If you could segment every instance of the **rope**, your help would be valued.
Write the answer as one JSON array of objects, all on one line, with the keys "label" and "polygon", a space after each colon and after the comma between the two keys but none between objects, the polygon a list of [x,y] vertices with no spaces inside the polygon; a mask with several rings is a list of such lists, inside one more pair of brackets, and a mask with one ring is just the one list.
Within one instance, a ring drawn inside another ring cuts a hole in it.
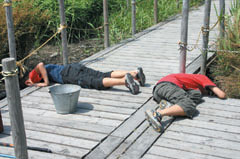
[{"label": "rope", "polygon": [[68,29],[79,30],[100,30],[104,27],[102,26],[100,26],[100,27],[92,29],[84,29],[74,28],[72,27]]},{"label": "rope", "polygon": [[3,3],[3,7],[9,7],[13,4],[11,3],[9,3],[5,2]]},{"label": "rope", "polygon": [[240,55],[240,51],[236,51],[226,50],[217,50],[219,49],[214,50],[208,49],[209,52],[220,52],[233,53],[239,53]]},{"label": "rope", "polygon": [[22,63],[28,58],[32,56],[34,54],[44,46],[58,34],[64,29],[67,28],[67,25],[60,25],[60,27],[59,27],[57,32],[55,33],[47,40],[41,45],[36,49],[30,53],[25,57],[19,61],[17,61],[16,65],[17,63],[17,67],[18,65],[22,70],[23,66],[22,68]]},{"label": "rope", "polygon": [[187,43],[185,43],[180,41],[178,42],[179,48],[179,50],[186,49],[187,49]]},{"label": "rope", "polygon": [[4,82],[2,81],[6,79],[6,77],[12,77],[17,75],[18,71],[17,67],[14,71],[4,71],[0,72],[0,75],[1,73],[3,77],[4,78],[0,79],[0,82]]}]

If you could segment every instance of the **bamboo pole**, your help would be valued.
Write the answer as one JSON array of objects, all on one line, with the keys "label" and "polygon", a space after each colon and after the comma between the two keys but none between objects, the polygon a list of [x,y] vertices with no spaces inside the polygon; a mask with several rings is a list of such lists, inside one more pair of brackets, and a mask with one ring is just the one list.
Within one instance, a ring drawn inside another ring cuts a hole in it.
[{"label": "bamboo pole", "polygon": [[200,73],[204,75],[206,74],[206,67],[208,51],[207,49],[208,49],[209,33],[210,14],[211,8],[211,0],[205,0],[205,6],[204,15],[203,26],[203,30],[202,32],[203,36],[202,53],[202,61]]},{"label": "bamboo pole", "polygon": [[136,0],[132,0],[132,36],[134,36],[136,32]]},{"label": "bamboo pole", "polygon": [[27,159],[28,157],[27,149],[26,136],[25,131],[21,104],[20,97],[19,85],[18,76],[15,70],[16,70],[16,63],[14,58],[6,58],[2,60],[3,70],[4,75],[5,73],[5,85],[7,96],[8,105],[10,118],[11,122],[12,137],[14,145],[15,155],[17,159]]},{"label": "bamboo pole", "polygon": [[189,0],[183,0],[182,16],[181,29],[181,34],[180,51],[180,65],[179,70],[180,68],[180,73],[185,73],[186,69],[186,56],[187,50],[188,30],[188,23],[189,7]]},{"label": "bamboo pole", "polygon": [[154,19],[156,25],[158,22],[158,0],[154,0]]},{"label": "bamboo pole", "polygon": [[225,0],[220,0],[220,38],[223,38],[225,35],[224,36],[225,32],[225,24],[224,26],[225,17],[224,19],[225,13]]},{"label": "bamboo pole", "polygon": [[4,5],[5,4],[4,8],[5,6],[6,19],[7,23],[8,37],[9,51],[10,57],[17,59],[16,58],[16,46],[14,32],[14,27],[12,13],[12,5],[11,7],[12,1],[10,0],[5,0],[5,1]]},{"label": "bamboo pole", "polygon": [[59,0],[59,11],[61,24],[61,28],[62,26],[63,28],[61,31],[62,46],[63,54],[63,63],[64,65],[68,64],[68,55],[67,40],[66,22],[65,13],[64,0]]},{"label": "bamboo pole", "polygon": [[108,0],[103,0],[103,8],[104,22],[104,47],[106,48],[110,46],[109,35],[109,25],[108,20],[109,22],[108,17]]}]

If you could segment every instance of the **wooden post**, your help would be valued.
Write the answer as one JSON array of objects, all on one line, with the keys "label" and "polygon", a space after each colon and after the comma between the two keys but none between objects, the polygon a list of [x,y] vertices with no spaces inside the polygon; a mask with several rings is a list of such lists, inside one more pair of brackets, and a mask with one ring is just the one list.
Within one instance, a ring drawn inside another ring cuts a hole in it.
[{"label": "wooden post", "polygon": [[25,131],[23,119],[22,108],[20,99],[19,84],[18,77],[17,73],[13,72],[16,70],[16,63],[14,58],[6,58],[2,60],[3,70],[3,72],[6,73],[5,80],[5,85],[7,96],[7,97],[9,112],[11,123],[12,136],[15,153],[16,158],[19,159],[27,159],[28,157],[27,151],[27,147]]},{"label": "wooden post", "polygon": [[200,73],[204,75],[206,74],[206,67],[208,51],[209,32],[210,13],[211,9],[211,0],[205,0],[205,8],[204,13],[203,28],[202,32],[203,36],[202,53],[202,61]]},{"label": "wooden post", "polygon": [[177,3],[177,7],[179,10],[180,6],[179,0],[176,0]]},{"label": "wooden post", "polygon": [[127,8],[129,8],[130,0],[126,0],[127,2]]},{"label": "wooden post", "polygon": [[156,25],[158,22],[158,0],[154,0],[154,19]]},{"label": "wooden post", "polygon": [[1,109],[0,112],[0,132],[1,134],[4,130],[2,119],[1,113]]},{"label": "wooden post", "polygon": [[181,33],[180,50],[180,73],[185,73],[186,69],[186,54],[187,50],[188,28],[188,23],[189,7],[189,0],[183,0],[182,16],[181,29]]},{"label": "wooden post", "polygon": [[63,54],[63,63],[64,65],[68,64],[68,55],[67,40],[67,35],[66,26],[67,26],[66,24],[65,13],[64,0],[59,0],[59,8],[60,18],[61,24],[60,28],[64,27],[63,28],[61,31],[62,46]]},{"label": "wooden post", "polygon": [[8,39],[9,49],[10,57],[12,57],[16,59],[16,46],[14,32],[14,27],[12,13],[12,5],[11,7],[12,1],[10,0],[5,0],[4,6],[5,8],[6,17],[7,25],[8,35]]},{"label": "wooden post", "polygon": [[132,35],[134,36],[136,32],[136,0],[132,0]]},{"label": "wooden post", "polygon": [[110,46],[109,35],[109,30],[108,15],[108,0],[103,0],[103,8],[104,22],[104,47],[106,48]]},{"label": "wooden post", "polygon": [[224,19],[225,13],[225,0],[220,0],[220,38],[223,38],[225,35],[224,36],[225,32],[225,24],[224,26],[225,17]]}]

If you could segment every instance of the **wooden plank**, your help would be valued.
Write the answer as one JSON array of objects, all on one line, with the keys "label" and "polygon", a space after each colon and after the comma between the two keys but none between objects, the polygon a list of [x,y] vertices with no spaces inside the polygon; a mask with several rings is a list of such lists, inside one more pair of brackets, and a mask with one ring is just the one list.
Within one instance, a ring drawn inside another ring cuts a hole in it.
[{"label": "wooden plank", "polygon": [[120,157],[122,153],[123,154],[126,151],[137,138],[149,127],[149,123],[146,121],[144,121],[143,124],[141,124],[138,128],[134,130],[132,134],[126,138],[127,139],[123,141],[119,147],[115,148],[117,149],[113,151],[107,158],[110,159],[115,159]]},{"label": "wooden plank", "polygon": [[239,99],[235,99],[229,98],[222,100],[224,99],[221,99],[213,97],[203,97],[203,101],[204,100],[208,103],[213,103],[227,105],[237,106],[240,107],[240,101]]},{"label": "wooden plank", "polygon": [[[35,123],[27,121],[24,122],[26,132],[27,131],[29,130],[43,132],[47,133],[56,134],[60,135],[73,137],[85,139],[92,141],[101,141],[106,135],[104,134],[93,132],[88,131],[84,130],[69,128],[52,125],[48,125],[44,124]],[[6,134],[10,134],[10,127],[8,128],[10,125],[10,122],[8,118],[4,118],[4,123],[5,129],[4,133]]]},{"label": "wooden plank", "polygon": [[[59,144],[48,142],[43,141],[39,140],[29,139],[28,137],[27,142],[28,146],[36,147],[47,148],[51,150],[52,152],[52,156],[57,155],[57,156],[60,155],[67,157],[77,157],[82,156],[88,152],[90,150],[80,148],[78,147],[69,146],[61,144]],[[7,136],[3,134],[0,134],[1,140],[1,142],[9,143],[13,143],[12,142],[11,136]],[[11,154],[11,152],[14,150],[10,150],[13,148],[7,149],[8,151],[2,153],[5,154],[8,152]],[[32,151],[35,152],[37,156],[40,153],[47,154],[45,153],[36,151]],[[0,152],[1,154],[2,147],[1,146]],[[28,151],[29,153],[29,150]]]},{"label": "wooden plank", "polygon": [[[73,113],[76,114],[81,114],[81,115],[94,117],[101,118],[117,120],[121,120],[120,121],[124,120],[130,116],[128,115],[122,114],[118,112],[119,113],[108,112],[100,111],[96,111],[92,108],[96,105],[92,105],[88,103],[83,103],[83,104],[87,105],[88,108],[86,109],[82,108],[82,103],[80,103],[77,107],[76,112]],[[52,104],[42,104],[34,105],[34,103],[29,103],[25,101],[21,103],[23,103],[23,108],[25,109],[30,108],[36,109],[47,110],[55,112],[55,106]]]},{"label": "wooden plank", "polygon": [[87,158],[104,158],[111,154],[113,150],[117,148],[125,139],[127,137],[145,120],[145,116],[144,113],[146,109],[155,109],[156,107],[156,103],[152,100],[150,100],[150,101],[144,104],[140,109],[124,122],[114,131],[101,143],[86,156],[84,157]]},{"label": "wooden plank", "polygon": [[237,159],[239,156],[240,152],[236,150],[234,150],[209,146],[198,144],[193,143],[189,142],[181,141],[173,139],[165,138],[161,138],[161,142],[156,143],[155,146],[163,147],[167,147],[170,149],[186,150],[188,150],[194,153],[198,153],[205,154],[209,156],[213,156],[221,158],[233,158]]},{"label": "wooden plank", "polygon": [[186,120],[177,119],[175,122],[177,122],[190,126],[195,127],[199,127],[209,129],[221,131],[226,132],[238,134],[240,134],[240,128],[239,126],[235,126],[222,124],[205,121],[195,120],[184,119]]},{"label": "wooden plank", "polygon": [[[132,143],[131,147],[130,147],[122,154],[120,158],[126,159],[129,158],[138,158],[142,157],[145,153],[152,145],[162,134],[163,133],[158,133],[151,127],[150,127],[133,143]],[[166,117],[162,119],[162,124],[165,129],[172,123],[173,119],[172,117]]]},{"label": "wooden plank", "polygon": [[213,129],[212,130],[210,125],[209,127],[208,125],[204,127],[190,126],[183,124],[185,123],[178,122],[174,122],[169,128],[168,126],[168,130],[181,132],[184,133],[184,132],[187,133],[191,132],[191,134],[202,136],[206,136],[212,138],[217,138],[232,141],[240,142],[240,136],[237,134],[235,134],[227,132],[220,131]]},{"label": "wooden plank", "polygon": [[[240,107],[233,105],[229,105],[214,103],[213,103],[204,102],[200,104],[196,107],[199,108],[203,109],[205,108],[209,109],[218,110],[230,112],[233,112],[240,113]],[[240,103],[240,100],[239,101]]]},{"label": "wooden plank", "polygon": [[201,113],[196,117],[194,117],[194,120],[201,121],[216,123],[221,124],[235,126],[240,126],[240,124],[239,120],[234,120],[229,118],[219,117],[209,114],[205,114]]},{"label": "wooden plank", "polygon": [[191,159],[195,158],[198,159],[219,159],[218,157],[210,156],[203,154],[196,153],[190,152],[188,151],[190,150],[179,151],[181,150],[175,149],[171,149],[167,147],[163,147],[153,146],[152,147],[149,151],[148,154],[155,155],[159,155],[163,157],[169,158],[180,159],[178,158]]},{"label": "wooden plank", "polygon": [[[24,112],[24,119],[25,121],[29,121],[34,123],[38,123],[53,126],[57,126],[82,130],[94,132],[98,132],[101,133],[106,134],[112,131],[114,128],[113,126],[101,125],[97,125],[94,123],[86,123],[74,120],[58,118],[50,117],[44,117],[44,118],[41,116],[33,116],[33,114],[31,114]],[[2,114],[3,118],[9,118],[7,113],[6,112]]]},{"label": "wooden plank", "polygon": [[[217,147],[227,149],[239,151],[240,149],[240,144],[238,142],[234,142],[221,139],[217,139],[209,137],[203,136],[194,135],[189,132],[190,133],[185,133],[172,131],[168,131],[162,135],[162,137],[171,138],[171,139],[180,140],[187,142],[209,146]],[[161,142],[161,140],[159,140],[155,143],[158,144],[158,142]]]},{"label": "wooden plank", "polygon": [[59,118],[67,120],[71,120],[73,122],[83,122],[102,125],[112,126],[116,126],[120,124],[122,122],[118,120],[109,119],[105,119],[98,117],[85,116],[78,114],[69,114],[61,115],[63,114],[58,114],[54,111],[50,111],[42,110],[38,109],[28,108],[23,107],[24,115],[26,114],[24,113],[32,114],[32,118],[36,117],[34,116],[48,117]]}]

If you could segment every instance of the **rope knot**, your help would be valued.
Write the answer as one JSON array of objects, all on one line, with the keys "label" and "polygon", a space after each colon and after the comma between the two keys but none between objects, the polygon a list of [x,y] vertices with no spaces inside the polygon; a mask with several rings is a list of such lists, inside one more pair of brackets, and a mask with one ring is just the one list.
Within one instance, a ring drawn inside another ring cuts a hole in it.
[{"label": "rope knot", "polygon": [[3,7],[9,7],[13,4],[11,3],[5,2],[3,5]]}]

